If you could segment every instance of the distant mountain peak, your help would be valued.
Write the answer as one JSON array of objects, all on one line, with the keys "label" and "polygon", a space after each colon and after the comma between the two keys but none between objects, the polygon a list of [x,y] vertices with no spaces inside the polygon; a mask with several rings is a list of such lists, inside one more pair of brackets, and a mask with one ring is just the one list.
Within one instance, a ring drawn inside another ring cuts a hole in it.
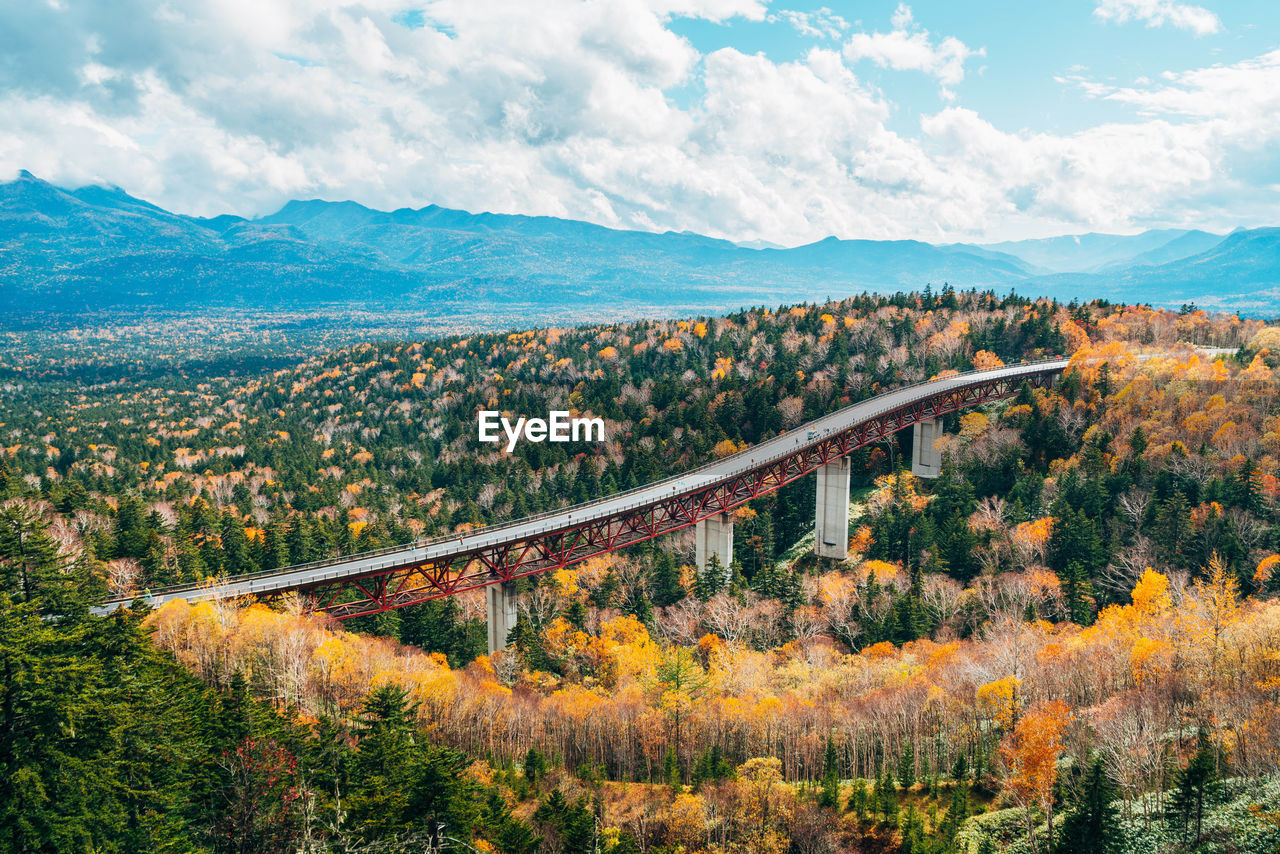
[{"label": "distant mountain peak", "polygon": [[[1012,288],[1029,295],[1104,297],[1169,304],[1193,301],[1207,305],[1214,294],[1253,299],[1280,284],[1280,229],[1236,230],[1227,240],[1204,231],[1171,229],[1127,236],[1088,234],[984,246],[829,237],[797,247],[744,246],[694,233],[633,231],[553,217],[469,212],[436,205],[382,212],[354,201],[292,200],[268,216],[250,220],[228,214],[209,218],[178,215],[108,185],[62,190],[23,169],[16,180],[0,184],[0,243],[6,258],[0,269],[0,310],[29,311],[37,294],[41,306],[81,311],[128,305],[173,308],[225,304],[268,309],[354,301],[365,307],[459,306],[518,317],[521,304],[551,311],[631,314],[731,310],[742,306],[804,301],[867,291],[913,290],[948,282],[958,288]],[[1083,270],[1089,271],[1044,275],[1045,270]]]}]

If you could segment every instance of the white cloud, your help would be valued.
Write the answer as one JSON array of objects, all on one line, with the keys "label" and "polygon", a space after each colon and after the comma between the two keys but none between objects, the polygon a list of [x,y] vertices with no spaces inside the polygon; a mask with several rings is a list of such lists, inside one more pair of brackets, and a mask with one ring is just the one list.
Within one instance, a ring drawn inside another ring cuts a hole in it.
[{"label": "white cloud", "polygon": [[699,18],[715,22],[723,22],[732,18],[739,17],[758,22],[766,17],[767,3],[760,0],[652,0],[647,5],[650,10],[664,17],[677,16]]},{"label": "white cloud", "polygon": [[956,85],[964,79],[964,62],[974,56],[985,56],[985,48],[971,49],[958,39],[948,36],[935,43],[931,38],[929,31],[918,27],[914,22],[911,8],[904,4],[899,4],[892,18],[893,30],[888,33],[854,33],[844,46],[844,54],[851,61],[868,59],[883,67],[899,70],[915,70],[934,76],[944,87]]},{"label": "white cloud", "polygon": [[1093,14],[1103,20],[1124,23],[1131,21],[1143,21],[1149,27],[1159,27],[1167,24],[1174,27],[1191,31],[1198,36],[1213,34],[1222,31],[1221,21],[1215,13],[1203,7],[1178,2],[1174,0],[1098,0]]},{"label": "white cloud", "polygon": [[1160,214],[1171,199],[1206,186],[1216,171],[1203,128],[1158,122],[1104,125],[1065,137],[1049,134],[1010,134],[1001,132],[969,110],[953,106],[923,121],[923,130],[938,146],[935,154],[957,178],[967,202],[990,216],[1017,217],[1028,214],[1047,221],[1090,223],[1091,227],[1114,228]]},{"label": "white cloud", "polygon": [[1270,133],[1280,119],[1280,49],[1238,63],[1162,74],[1157,82],[1143,78],[1129,88],[1081,80],[1077,81],[1089,95],[1134,106],[1143,114],[1152,116],[1161,115],[1203,119],[1227,119],[1234,135]]},{"label": "white cloud", "polygon": [[581,218],[614,226],[696,231],[736,239],[796,243],[827,237],[960,239],[1182,223],[1229,227],[1243,217],[1275,217],[1274,152],[1280,140],[1280,53],[1119,86],[1075,78],[1088,95],[1133,109],[1135,118],[1065,135],[1004,132],[970,109],[950,107],[925,118],[915,134],[889,129],[895,106],[856,75],[855,57],[928,72],[946,86],[963,78],[964,60],[978,52],[922,32],[903,5],[894,17],[895,39],[872,41],[880,53],[816,48],[792,62],[726,48],[703,56],[668,26],[672,15],[764,16],[757,2],[510,0],[375,0],[339,8],[314,0],[121,0],[117,14],[105,15],[96,0],[67,0],[65,8],[0,6],[0,31],[18,33],[21,49],[0,72],[0,178],[24,168],[62,184],[109,182],[175,210],[200,213],[267,213],[292,197],[350,198],[380,208],[428,205]]},{"label": "white cloud", "polygon": [[769,16],[769,21],[781,21],[787,23],[803,36],[811,38],[839,40],[850,24],[842,17],[825,6],[811,12],[792,10],[781,10]]}]

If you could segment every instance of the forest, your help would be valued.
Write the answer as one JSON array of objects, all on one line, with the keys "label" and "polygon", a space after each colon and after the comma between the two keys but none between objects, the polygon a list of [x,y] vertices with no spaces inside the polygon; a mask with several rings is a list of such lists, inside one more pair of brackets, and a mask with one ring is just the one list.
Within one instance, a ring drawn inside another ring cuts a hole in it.
[{"label": "forest", "polygon": [[[0,849],[16,851],[386,852],[449,848],[518,854],[925,852],[1276,852],[1280,836],[1280,325],[1200,310],[1050,301],[946,289],[686,319],[413,338],[273,353],[268,343],[232,370],[221,356],[189,370],[145,370],[136,339],[112,358],[45,357],[12,339],[0,353],[0,774]],[[304,601],[174,603],[96,618],[88,609],[108,595],[267,569],[465,530],[627,489],[722,456],[897,385],[1057,353],[1073,359],[1056,387],[946,417],[941,478],[913,478],[898,438],[855,451],[850,551],[843,562],[813,556],[814,483],[805,479],[735,510],[735,560],[726,573],[697,573],[689,530],[521,583],[512,646],[486,655],[482,595],[461,595],[336,624],[308,612]],[[518,444],[513,453],[476,441],[476,411],[532,413],[561,409],[606,421],[606,443]]]}]

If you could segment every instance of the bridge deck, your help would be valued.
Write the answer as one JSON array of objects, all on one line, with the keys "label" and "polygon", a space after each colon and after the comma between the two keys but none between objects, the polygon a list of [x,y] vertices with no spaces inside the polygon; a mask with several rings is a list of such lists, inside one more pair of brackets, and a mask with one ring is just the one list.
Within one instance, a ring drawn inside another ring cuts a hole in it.
[{"label": "bridge deck", "polygon": [[[895,410],[942,394],[989,382],[1058,373],[1068,367],[1067,359],[1055,359],[957,375],[904,387],[849,406],[728,457],[650,484],[572,507],[413,544],[206,583],[184,585],[154,590],[144,599],[157,606],[173,599],[197,600],[273,593],[370,575],[402,567],[416,566],[516,543],[657,504],[680,496],[694,494],[748,472],[771,460],[791,455],[807,446]],[[109,600],[95,610],[102,614],[131,601],[133,597]]]}]

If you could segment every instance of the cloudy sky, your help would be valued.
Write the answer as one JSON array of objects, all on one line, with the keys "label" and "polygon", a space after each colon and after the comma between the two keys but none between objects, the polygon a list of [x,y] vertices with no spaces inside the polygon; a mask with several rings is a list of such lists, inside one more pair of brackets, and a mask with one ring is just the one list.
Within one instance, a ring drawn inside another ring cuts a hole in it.
[{"label": "cloudy sky", "polygon": [[1280,28],[1272,0],[1120,0],[851,2],[816,7],[786,0],[363,0],[22,0],[0,3],[0,180],[25,169],[63,186],[105,182],[182,213],[264,215],[291,198],[353,199],[378,208],[426,205],[580,218],[618,227],[683,230],[790,245],[828,236],[940,240],[1001,239],[1095,230],[1132,232],[1146,227],[1280,224]]}]

